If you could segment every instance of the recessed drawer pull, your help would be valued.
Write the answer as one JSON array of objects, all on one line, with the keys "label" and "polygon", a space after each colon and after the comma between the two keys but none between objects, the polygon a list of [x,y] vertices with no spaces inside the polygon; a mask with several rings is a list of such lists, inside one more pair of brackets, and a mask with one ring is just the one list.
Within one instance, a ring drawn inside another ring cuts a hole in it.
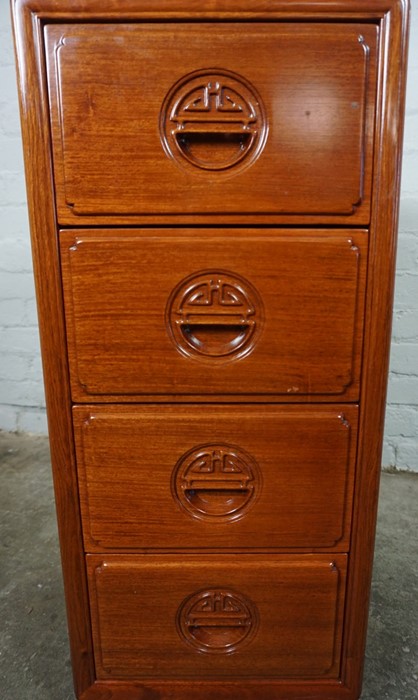
[{"label": "recessed drawer pull", "polygon": [[180,458],[173,473],[172,484],[173,496],[187,512],[195,518],[215,521],[235,520],[243,517],[261,491],[261,477],[259,468],[253,457],[240,448],[224,444],[208,444],[194,448]]},{"label": "recessed drawer pull", "polygon": [[228,360],[240,358],[251,351],[261,326],[263,314],[262,305],[258,293],[250,283],[234,273],[219,271],[201,271],[181,281],[173,291],[167,306],[166,316],[169,332],[178,349],[184,354],[195,357],[208,357]]},{"label": "recessed drawer pull", "polygon": [[186,324],[179,323],[181,330],[186,342],[192,346],[192,348],[205,355],[212,356],[223,356],[235,351],[241,347],[243,343],[248,340],[254,329],[254,322],[248,322],[233,324],[223,324],[215,321],[215,322],[190,323]]},{"label": "recessed drawer pull", "polygon": [[225,168],[240,161],[251,147],[254,140],[254,133],[242,133],[241,131],[233,132],[215,130],[211,132],[195,131],[188,134],[176,134],[178,147],[184,157],[198,167],[210,170]]},{"label": "recessed drawer pull", "polygon": [[177,620],[178,631],[183,640],[200,651],[208,653],[226,654],[234,652],[244,641],[248,642],[256,633],[258,621],[258,615],[254,604],[247,598],[233,591],[212,589],[199,592],[184,601],[179,610]]},{"label": "recessed drawer pull", "polygon": [[233,512],[243,505],[251,495],[252,491],[243,486],[234,489],[227,483],[218,483],[214,488],[197,487],[183,490],[185,498],[190,503],[191,507],[207,513],[209,509],[213,511],[219,508],[222,516],[222,509],[228,508]]},{"label": "recessed drawer pull", "polygon": [[226,481],[225,482],[217,481],[212,484],[210,482],[206,482],[202,481],[200,485],[193,485],[193,487],[189,489],[185,489],[185,493],[191,496],[195,495],[197,492],[202,494],[206,493],[229,492],[230,494],[248,492],[248,488],[242,483],[237,483],[235,489],[231,484]]},{"label": "recessed drawer pull", "polygon": [[356,406],[342,405],[313,406],[266,405],[262,407],[245,405],[193,404],[182,406],[173,404],[153,406],[78,406],[74,408],[77,460],[86,551],[157,549],[199,550],[203,547],[223,552],[241,548],[322,550],[345,551],[349,547],[358,411]]},{"label": "recessed drawer pull", "polygon": [[267,135],[267,121],[261,99],[245,78],[229,71],[219,71],[203,70],[187,75],[175,84],[167,96],[162,107],[161,118],[161,139],[167,154],[184,165],[188,163],[204,171],[222,171],[238,165],[246,156],[250,155],[249,162],[255,159],[263,148]]}]

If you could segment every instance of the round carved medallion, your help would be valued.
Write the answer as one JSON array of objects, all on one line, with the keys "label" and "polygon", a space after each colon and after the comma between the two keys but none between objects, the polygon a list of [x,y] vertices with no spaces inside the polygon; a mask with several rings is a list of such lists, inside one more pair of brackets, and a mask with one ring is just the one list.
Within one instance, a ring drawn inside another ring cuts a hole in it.
[{"label": "round carved medallion", "polygon": [[241,169],[254,161],[262,151],[267,137],[267,122],[262,101],[255,89],[246,79],[230,71],[215,69],[196,71],[181,78],[172,88],[166,97],[162,106],[160,121],[160,132],[162,144],[167,154],[184,167],[203,172],[220,173],[227,171]]},{"label": "round carved medallion", "polygon": [[241,594],[234,591],[221,589],[211,589],[198,592],[185,600],[180,607],[177,616],[177,627],[180,637],[187,643],[202,652],[217,654],[224,654],[233,653],[237,648],[250,641],[256,633],[258,625],[258,614],[254,603]]},{"label": "round carved medallion", "polygon": [[195,518],[211,521],[235,521],[244,516],[255,501],[261,490],[261,478],[258,466],[254,458],[240,448],[223,444],[206,444],[192,449],[180,458],[173,471],[172,488],[174,496],[185,510]]},{"label": "round carved medallion", "polygon": [[261,331],[263,322],[263,308],[261,300],[254,287],[247,281],[237,275],[224,271],[202,271],[191,276],[181,282],[174,290],[169,298],[166,310],[166,321],[169,333],[178,350],[184,354],[197,359],[223,362],[240,358],[252,351]]}]

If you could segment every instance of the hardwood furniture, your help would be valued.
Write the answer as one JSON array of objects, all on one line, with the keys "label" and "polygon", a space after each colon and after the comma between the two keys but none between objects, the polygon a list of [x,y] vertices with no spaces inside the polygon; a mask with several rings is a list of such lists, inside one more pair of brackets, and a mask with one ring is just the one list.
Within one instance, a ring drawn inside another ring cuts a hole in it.
[{"label": "hardwood furniture", "polygon": [[83,700],[337,699],[356,700],[360,695],[372,561],[389,346],[402,134],[408,7],[403,0],[235,0],[155,0],[12,0],[29,204],[58,519],[76,693]]}]

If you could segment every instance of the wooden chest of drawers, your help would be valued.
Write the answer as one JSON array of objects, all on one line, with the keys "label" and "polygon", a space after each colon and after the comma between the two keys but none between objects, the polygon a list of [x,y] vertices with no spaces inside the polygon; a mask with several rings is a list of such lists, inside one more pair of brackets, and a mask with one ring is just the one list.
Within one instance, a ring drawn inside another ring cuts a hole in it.
[{"label": "wooden chest of drawers", "polygon": [[309,700],[358,700],[360,695],[374,539],[389,344],[400,169],[408,8],[402,0],[236,0],[155,0],[12,0],[31,224],[56,497],[76,694],[82,700]]}]

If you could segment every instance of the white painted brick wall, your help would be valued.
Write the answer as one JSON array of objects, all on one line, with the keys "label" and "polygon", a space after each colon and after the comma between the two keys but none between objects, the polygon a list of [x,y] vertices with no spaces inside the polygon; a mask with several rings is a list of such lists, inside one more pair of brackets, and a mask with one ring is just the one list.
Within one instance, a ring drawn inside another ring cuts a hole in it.
[{"label": "white painted brick wall", "polygon": [[8,2],[0,0],[0,429],[46,433],[46,425],[42,379],[40,364],[38,332],[27,215],[22,153],[12,38]]},{"label": "white painted brick wall", "polygon": [[[0,0],[0,429],[45,432],[46,427],[37,326],[26,207],[14,61],[8,4],[7,0]],[[398,264],[390,375],[383,465],[418,471],[418,0],[413,0],[414,10],[412,20],[402,190]]]},{"label": "white painted brick wall", "polygon": [[402,184],[396,285],[387,412],[386,420],[383,462],[384,466],[393,466],[399,469],[418,471],[418,0],[412,0],[412,17],[410,43]]}]

